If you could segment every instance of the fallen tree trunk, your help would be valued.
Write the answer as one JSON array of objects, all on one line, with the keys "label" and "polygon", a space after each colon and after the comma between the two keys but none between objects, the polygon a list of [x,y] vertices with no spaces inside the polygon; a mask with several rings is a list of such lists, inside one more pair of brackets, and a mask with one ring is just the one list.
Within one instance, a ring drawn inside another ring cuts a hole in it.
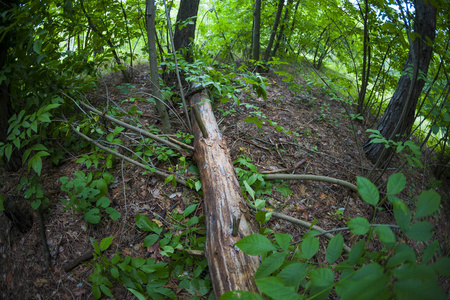
[{"label": "fallen tree trunk", "polygon": [[190,98],[192,106],[197,110],[197,118],[200,118],[208,137],[204,138],[203,134],[194,118],[194,158],[199,169],[204,197],[204,206],[206,218],[206,227],[207,231],[205,252],[208,262],[210,276],[216,298],[220,297],[223,293],[234,290],[245,290],[256,291],[257,287],[253,279],[255,272],[259,265],[259,257],[246,255],[233,245],[245,236],[256,232],[255,227],[251,222],[249,211],[244,202],[240,187],[230,158],[228,154],[226,143],[220,132],[206,91],[194,95]]}]

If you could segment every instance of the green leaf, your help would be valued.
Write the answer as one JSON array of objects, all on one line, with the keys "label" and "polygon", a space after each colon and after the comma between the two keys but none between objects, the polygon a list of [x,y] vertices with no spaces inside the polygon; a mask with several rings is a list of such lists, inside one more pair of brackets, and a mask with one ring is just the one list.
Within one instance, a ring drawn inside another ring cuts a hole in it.
[{"label": "green leaf", "polygon": [[39,40],[35,40],[33,44],[33,49],[37,54],[41,54],[42,42],[42,40],[38,39]]},{"label": "green leaf", "polygon": [[400,193],[405,187],[406,183],[406,179],[403,173],[398,173],[390,176],[388,180],[387,187],[387,194],[390,195],[394,195]]},{"label": "green leaf", "polygon": [[256,280],[256,281],[259,290],[264,294],[274,299],[293,300],[300,299],[300,295],[298,295],[296,291],[292,288],[284,286],[283,282],[279,279],[274,277],[268,277]]},{"label": "green leaf", "polygon": [[159,235],[155,234],[151,234],[146,237],[145,238],[143,242],[143,246],[145,247],[149,247],[154,245],[157,241],[159,239]]},{"label": "green leaf", "polygon": [[291,286],[297,289],[300,284],[304,279],[306,277],[307,269],[307,265],[304,263],[298,262],[294,262],[284,267],[276,277],[282,280],[286,286]]},{"label": "green leaf", "polygon": [[268,238],[262,235],[258,234],[252,234],[247,236],[246,236],[240,240],[235,244],[240,250],[249,255],[260,255],[265,254],[268,252],[276,250],[276,247],[272,244]]},{"label": "green leaf", "polygon": [[192,212],[194,212],[197,206],[197,204],[194,204],[189,206],[184,210],[183,215],[185,217],[189,216]]},{"label": "green leaf", "polygon": [[433,227],[432,224],[426,221],[421,221],[423,222],[418,222],[413,224],[407,232],[406,231],[407,236],[417,241],[422,242],[429,240],[433,235],[433,230],[432,232]]},{"label": "green leaf", "polygon": [[120,218],[121,214],[115,209],[111,207],[107,207],[105,210],[105,212],[109,215],[111,219],[115,221],[116,220]]},{"label": "green leaf", "polygon": [[263,300],[263,298],[258,294],[253,292],[247,291],[230,291],[220,296],[220,300],[234,300],[238,299],[243,300]]},{"label": "green leaf", "polygon": [[5,148],[5,155],[8,161],[9,161],[12,153],[12,144],[7,144]]},{"label": "green leaf", "polygon": [[409,209],[406,206],[406,211],[403,210],[399,207],[395,207],[394,205],[394,216],[396,220],[397,223],[403,232],[409,231],[411,218],[411,213]]},{"label": "green leaf", "polygon": [[319,248],[319,242],[318,238],[314,237],[308,237],[304,239],[301,244],[301,249],[304,257],[308,260],[312,258],[317,252]]},{"label": "green leaf", "polygon": [[427,264],[432,258],[435,254],[439,246],[439,242],[436,240],[435,240],[431,242],[424,251],[422,258],[422,264]]},{"label": "green leaf", "polygon": [[288,234],[280,233],[274,233],[274,235],[278,245],[284,250],[287,250],[290,245],[290,242],[292,238],[292,235]]},{"label": "green leaf", "polygon": [[400,244],[395,247],[395,255],[390,258],[389,259],[386,265],[387,268],[392,268],[402,264],[406,262],[415,262],[416,260],[416,256],[414,252],[411,247],[405,244]]},{"label": "green leaf", "polygon": [[354,218],[348,222],[348,225],[352,233],[358,235],[363,235],[367,233],[369,231],[370,225],[367,219],[366,219],[362,217],[357,217],[355,218]]},{"label": "green leaf", "polygon": [[104,197],[101,197],[97,200],[96,205],[98,207],[106,208],[109,207],[110,203],[111,202],[109,198],[102,196]]},{"label": "green leaf", "polygon": [[378,204],[379,200],[379,195],[377,187],[369,180],[363,177],[361,177],[357,176],[357,182],[358,192],[362,198],[365,202],[375,206]]},{"label": "green leaf", "polygon": [[331,290],[333,286],[334,280],[334,274],[332,270],[328,268],[319,268],[311,271],[309,275],[310,280],[311,284],[310,297],[317,297],[320,299],[328,299],[328,295]]},{"label": "green leaf", "polygon": [[287,255],[287,252],[276,252],[271,255],[267,257],[262,262],[258,268],[255,274],[255,279],[258,279],[269,276],[271,274],[279,268],[280,268],[284,261]]},{"label": "green leaf", "polygon": [[439,275],[444,276],[450,276],[450,257],[442,257],[437,261],[432,265],[432,266],[436,272],[438,272]]},{"label": "green leaf", "polygon": [[36,154],[36,155],[33,156],[28,163],[28,170],[30,170],[30,165],[36,173],[40,176],[42,168],[42,161],[41,156],[40,156]]},{"label": "green leaf", "polygon": [[341,255],[344,243],[344,240],[341,234],[338,234],[331,239],[328,245],[326,253],[326,260],[331,264],[335,262],[340,256]]},{"label": "green leaf", "polygon": [[159,235],[162,232],[162,228],[160,228],[153,222],[148,219],[149,218],[143,215],[137,215],[135,218],[135,220],[136,226],[142,230],[147,231],[152,231]]},{"label": "green leaf", "polygon": [[352,248],[350,252],[348,257],[348,261],[353,265],[358,263],[364,252],[365,244],[365,239],[362,239],[356,243]]},{"label": "green leaf", "polygon": [[418,199],[416,212],[415,217],[414,219],[418,219],[422,217],[428,216],[434,213],[439,207],[441,197],[436,191],[431,189],[427,191],[423,191],[420,195]]},{"label": "green leaf", "polygon": [[86,221],[92,224],[98,224],[101,218],[100,215],[99,209],[98,208],[95,208],[91,209],[87,212],[86,212],[84,216]]},{"label": "green leaf", "polygon": [[245,191],[247,191],[247,193],[253,198],[251,199],[255,199],[255,192],[250,186],[247,182],[248,181],[244,180]]},{"label": "green leaf", "polygon": [[396,241],[396,240],[395,236],[390,227],[386,226],[376,226],[374,231],[377,232],[378,236],[380,240],[386,247],[391,248],[395,245]]},{"label": "green leaf", "polygon": [[140,300],[147,300],[147,297],[143,294],[136,290],[131,288],[127,288],[128,290]]},{"label": "green leaf", "polygon": [[109,237],[102,239],[102,241],[100,243],[100,249],[102,252],[108,249],[112,242],[113,238],[114,237]]}]

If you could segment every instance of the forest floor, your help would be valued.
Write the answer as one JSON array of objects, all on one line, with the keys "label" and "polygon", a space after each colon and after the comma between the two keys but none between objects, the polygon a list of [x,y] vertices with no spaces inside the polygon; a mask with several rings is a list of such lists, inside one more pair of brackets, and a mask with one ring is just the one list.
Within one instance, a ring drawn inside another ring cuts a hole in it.
[{"label": "forest floor", "polygon": [[[65,176],[73,179],[73,170],[86,170],[86,165],[76,163],[83,153],[74,153],[69,150],[64,160],[57,166],[45,161],[42,174],[44,190],[51,203],[51,209],[44,215],[46,228],[47,242],[50,249],[52,268],[46,270],[38,219],[34,213],[32,229],[25,234],[12,227],[4,214],[0,213],[0,299],[94,299],[88,277],[92,272],[92,264],[81,264],[69,272],[63,270],[64,265],[92,249],[89,238],[94,238],[98,241],[109,236],[114,237],[112,245],[106,253],[111,256],[117,251],[133,257],[153,257],[160,261],[169,260],[153,250],[141,247],[145,234],[137,228],[134,221],[137,214],[144,214],[150,219],[170,213],[170,207],[181,212],[192,203],[202,203],[202,199],[197,193],[179,185],[175,187],[164,183],[164,178],[149,174],[142,176],[143,170],[131,164],[118,161],[110,172],[116,177],[108,193],[113,205],[123,216],[117,221],[104,219],[97,225],[88,225],[81,213],[71,210],[64,210],[60,200],[68,197],[60,188],[60,177]],[[250,158],[260,171],[274,171],[299,165],[290,173],[324,175],[340,179],[356,184],[356,176],[365,176],[372,165],[361,152],[361,146],[369,136],[365,133],[366,125],[350,120],[338,101],[330,99],[323,89],[314,87],[309,88],[302,78],[295,79],[297,85],[303,88],[296,92],[291,91],[287,83],[275,74],[270,74],[266,101],[247,89],[237,96],[241,102],[257,106],[262,114],[280,126],[298,134],[288,134],[278,130],[266,120],[259,129],[256,125],[243,121],[254,109],[249,106],[233,104],[218,104],[218,108],[236,111],[223,118],[216,114],[221,130],[226,139],[232,162],[242,156]],[[347,219],[359,216],[369,218],[373,211],[356,193],[343,186],[316,181],[290,181],[288,186],[294,194],[285,197],[275,190],[268,200],[268,205],[275,211],[310,222],[318,219],[317,225],[327,230],[346,226]],[[449,178],[444,178],[438,187],[428,167],[433,162],[425,152],[422,157],[425,168],[421,170],[413,168],[403,170],[407,180],[407,187],[399,196],[408,204],[424,190],[434,187],[442,196],[442,205],[438,215],[430,220],[436,227],[436,235],[448,256],[450,248],[449,237],[450,227]],[[115,75],[107,76],[99,85],[99,89],[87,96],[98,107],[104,106],[108,97],[118,103],[142,92],[150,93],[147,71],[144,67],[139,67],[135,74],[134,88],[126,95],[120,87],[120,79]],[[7,173],[0,169],[0,195],[23,197],[23,192],[16,189],[21,177],[26,175],[27,171],[25,167],[15,173]],[[142,112],[141,121],[144,126],[160,126],[154,106],[144,101],[136,101],[124,105],[137,105]],[[277,231],[288,233],[296,237],[303,235],[307,230],[284,221],[272,218],[267,226]],[[387,206],[376,215],[375,223],[391,224],[395,222],[391,208]],[[186,291],[179,288],[176,280],[171,280],[168,285],[182,300],[192,297]],[[113,290],[116,299],[131,299],[132,294],[119,286]],[[350,233],[342,232],[346,242],[351,248],[355,241]],[[203,215],[201,204],[194,213],[198,216]],[[172,114],[176,130],[182,130],[175,118]],[[443,283],[448,294],[450,284],[448,280]],[[401,163],[401,158],[392,163],[393,168]],[[389,173],[383,176],[382,180],[387,181]],[[324,242],[320,249],[327,249]],[[167,219],[167,229],[171,221]]]}]

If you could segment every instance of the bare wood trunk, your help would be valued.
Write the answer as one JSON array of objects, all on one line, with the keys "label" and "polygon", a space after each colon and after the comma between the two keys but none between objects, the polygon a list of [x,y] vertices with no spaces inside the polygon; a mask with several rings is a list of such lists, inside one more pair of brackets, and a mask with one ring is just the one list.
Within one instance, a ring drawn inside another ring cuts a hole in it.
[{"label": "bare wood trunk", "polygon": [[[220,132],[209,101],[205,101],[209,98],[206,92],[202,92],[191,97],[192,106],[196,105],[200,116],[208,134],[208,138],[204,139],[197,123],[193,126],[195,139],[194,143],[195,151],[194,157],[197,163],[200,173],[204,196],[204,203],[207,233],[205,253],[208,261],[210,276],[216,298],[220,297],[223,293],[234,290],[248,290],[253,291],[257,290],[253,277],[259,264],[259,257],[246,255],[233,245],[245,236],[255,232],[254,227],[250,220],[250,216],[247,208],[243,201],[240,187],[228,152],[226,143]],[[232,227],[238,223],[238,229],[234,231]]]}]

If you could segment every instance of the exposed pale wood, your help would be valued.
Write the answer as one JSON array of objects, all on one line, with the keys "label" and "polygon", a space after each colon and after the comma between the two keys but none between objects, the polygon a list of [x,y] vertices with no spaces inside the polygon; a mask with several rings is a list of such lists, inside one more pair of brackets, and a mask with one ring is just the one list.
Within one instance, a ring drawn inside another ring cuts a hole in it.
[{"label": "exposed pale wood", "polygon": [[[228,291],[235,290],[257,290],[253,277],[259,264],[259,257],[246,255],[233,245],[245,236],[256,232],[247,207],[244,203],[239,184],[228,152],[226,143],[219,130],[207,93],[205,91],[190,97],[192,106],[197,105],[199,114],[208,133],[208,138],[204,139],[198,126],[194,123],[194,146],[195,150],[194,157],[199,168],[204,196],[204,205],[206,217],[206,224],[207,232],[205,253],[208,261],[211,281],[213,286],[216,298]],[[235,237],[233,231],[233,225],[238,222],[239,226]]]}]

